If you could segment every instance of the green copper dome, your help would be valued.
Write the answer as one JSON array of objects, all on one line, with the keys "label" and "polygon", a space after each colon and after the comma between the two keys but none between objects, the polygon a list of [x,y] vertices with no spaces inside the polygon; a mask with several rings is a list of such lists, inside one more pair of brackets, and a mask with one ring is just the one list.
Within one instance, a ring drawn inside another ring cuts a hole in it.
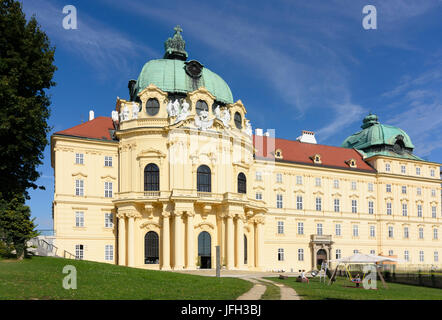
[{"label": "green copper dome", "polygon": [[169,38],[165,43],[165,54],[163,59],[159,59],[148,61],[143,67],[134,87],[134,92],[135,96],[141,91],[149,85],[153,84],[162,90],[169,93],[186,93],[194,91],[201,87],[205,87],[215,98],[218,102],[229,104],[233,103],[233,99],[231,91],[226,82],[219,76],[195,60],[187,61],[187,53],[185,50],[185,43],[180,33],[182,30],[178,25],[175,29],[175,34],[173,38]]},{"label": "green copper dome", "polygon": [[364,118],[362,126],[361,125],[362,130],[350,136],[343,142],[341,146],[347,148],[354,148],[363,151],[367,157],[378,155],[383,155],[416,159],[420,159],[419,157],[412,155],[414,147],[408,134],[400,128],[388,125],[381,124],[378,120],[377,116],[373,114],[370,114]]}]

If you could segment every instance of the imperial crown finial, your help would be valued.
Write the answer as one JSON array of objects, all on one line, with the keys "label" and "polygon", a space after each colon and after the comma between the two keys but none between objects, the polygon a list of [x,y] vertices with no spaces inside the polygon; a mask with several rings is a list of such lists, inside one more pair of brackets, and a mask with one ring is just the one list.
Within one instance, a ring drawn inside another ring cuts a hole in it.
[{"label": "imperial crown finial", "polygon": [[164,58],[167,59],[176,59],[185,61],[187,59],[188,55],[186,51],[185,50],[185,42],[182,37],[181,32],[182,34],[183,30],[178,24],[174,29],[175,33],[173,37],[167,39],[164,45],[165,45],[165,51]]}]

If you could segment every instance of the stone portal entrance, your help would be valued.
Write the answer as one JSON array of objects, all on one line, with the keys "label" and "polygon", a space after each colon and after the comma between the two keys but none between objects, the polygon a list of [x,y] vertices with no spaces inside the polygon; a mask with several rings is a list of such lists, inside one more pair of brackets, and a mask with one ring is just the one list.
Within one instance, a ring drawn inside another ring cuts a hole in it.
[{"label": "stone portal entrance", "polygon": [[204,231],[199,234],[198,239],[198,260],[201,269],[211,269],[211,237],[209,233],[205,231]]},{"label": "stone portal entrance", "polygon": [[319,266],[321,266],[323,262],[326,262],[327,260],[327,252],[323,249],[321,249],[317,251],[316,256],[317,261],[316,265]]},{"label": "stone portal entrance", "polygon": [[316,269],[320,269],[322,262],[326,262],[331,259],[331,251],[333,242],[331,235],[311,235],[311,241],[310,243],[312,255],[312,270]]}]

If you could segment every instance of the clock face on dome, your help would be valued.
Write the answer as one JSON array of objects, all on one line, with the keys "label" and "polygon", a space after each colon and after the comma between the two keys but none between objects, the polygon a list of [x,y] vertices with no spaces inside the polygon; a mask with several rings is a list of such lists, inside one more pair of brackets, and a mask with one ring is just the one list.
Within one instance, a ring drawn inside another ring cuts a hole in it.
[{"label": "clock face on dome", "polygon": [[187,74],[193,78],[197,78],[201,76],[203,65],[199,63],[199,62],[195,60],[190,60],[192,61],[186,62],[186,64],[185,69]]}]

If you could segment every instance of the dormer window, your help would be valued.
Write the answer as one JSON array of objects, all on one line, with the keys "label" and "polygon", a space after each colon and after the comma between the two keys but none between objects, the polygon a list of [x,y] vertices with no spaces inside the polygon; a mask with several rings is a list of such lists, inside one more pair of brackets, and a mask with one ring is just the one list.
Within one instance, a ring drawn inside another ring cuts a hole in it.
[{"label": "dormer window", "polygon": [[282,151],[281,149],[277,149],[275,152],[275,158],[280,159],[284,158],[282,156]]},{"label": "dormer window", "polygon": [[316,154],[312,157],[311,158],[315,164],[320,164],[322,163],[321,159],[321,155],[320,154]]},{"label": "dormer window", "polygon": [[352,158],[352,159],[346,161],[346,163],[350,166],[348,167],[355,168],[357,167],[356,162],[356,160]]}]

